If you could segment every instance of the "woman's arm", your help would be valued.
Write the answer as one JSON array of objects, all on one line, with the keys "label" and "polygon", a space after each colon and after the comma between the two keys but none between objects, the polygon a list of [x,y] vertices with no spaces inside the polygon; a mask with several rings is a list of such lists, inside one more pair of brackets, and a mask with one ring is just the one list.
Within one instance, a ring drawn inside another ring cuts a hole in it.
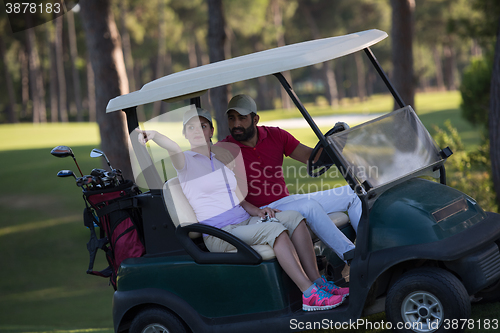
[{"label": "woman's arm", "polygon": [[153,141],[161,147],[167,150],[174,166],[178,170],[183,170],[185,163],[185,158],[183,153],[180,147],[176,142],[154,130],[145,130],[135,129],[139,134],[138,139],[141,144],[145,145],[149,140]]}]

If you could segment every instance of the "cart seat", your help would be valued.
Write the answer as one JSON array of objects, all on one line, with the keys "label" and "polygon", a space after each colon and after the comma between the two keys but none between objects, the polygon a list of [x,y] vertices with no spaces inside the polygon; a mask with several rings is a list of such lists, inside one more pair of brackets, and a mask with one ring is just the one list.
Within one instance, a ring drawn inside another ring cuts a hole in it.
[{"label": "cart seat", "polygon": [[[175,226],[186,224],[198,223],[195,213],[184,194],[180,185],[178,178],[174,177],[166,182],[163,187],[163,196],[169,213]],[[252,248],[262,256],[263,260],[269,260],[275,258],[275,253],[271,246],[267,245],[253,245]],[[349,218],[344,212],[336,212],[328,214],[328,215],[339,229],[345,226],[349,223]],[[192,232],[188,235],[194,240],[195,240],[201,237],[201,233]],[[319,239],[311,231],[311,235],[314,242]],[[232,250],[231,252],[236,252],[236,250]]]},{"label": "cart seat", "polygon": [[[192,208],[184,194],[180,185],[178,178],[174,177],[167,181],[163,187],[163,195],[167,207],[173,222],[176,227],[179,225],[196,223],[198,222],[195,214]],[[263,260],[269,260],[275,258],[275,254],[271,246],[267,245],[253,245],[252,248],[261,256]],[[192,232],[188,235],[194,240],[201,237],[200,233]],[[228,251],[229,252],[236,252],[236,250]]]},{"label": "cart seat", "polygon": [[341,229],[349,224],[350,221],[348,215],[343,212],[335,212],[328,214],[328,215],[338,228]]}]

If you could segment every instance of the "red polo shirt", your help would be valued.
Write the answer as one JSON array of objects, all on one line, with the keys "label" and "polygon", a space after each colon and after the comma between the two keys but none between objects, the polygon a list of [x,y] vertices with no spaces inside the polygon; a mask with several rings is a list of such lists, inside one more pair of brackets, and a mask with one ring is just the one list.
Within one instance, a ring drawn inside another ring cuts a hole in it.
[{"label": "red polo shirt", "polygon": [[289,156],[296,148],[300,142],[289,133],[277,127],[257,126],[258,132],[258,140],[255,147],[251,147],[244,145],[237,141],[230,135],[225,138],[222,142],[230,142],[239,146],[242,153],[247,177],[248,193],[246,200],[257,207],[265,206],[277,200],[289,195],[283,175],[283,170],[282,168],[284,156]]}]

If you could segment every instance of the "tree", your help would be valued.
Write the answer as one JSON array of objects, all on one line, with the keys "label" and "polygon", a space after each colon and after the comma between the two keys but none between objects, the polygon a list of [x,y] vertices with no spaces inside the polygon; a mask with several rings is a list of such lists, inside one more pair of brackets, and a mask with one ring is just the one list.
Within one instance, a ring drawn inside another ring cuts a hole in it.
[{"label": "tree", "polygon": [[[391,0],[392,12],[392,27],[391,31],[392,45],[392,57],[393,67],[392,80],[396,89],[405,103],[414,107],[414,96],[415,92],[414,83],[413,58],[413,15],[415,4],[415,0]],[[400,107],[395,100],[394,105],[394,110]]]},{"label": "tree", "polygon": [[[270,7],[272,14],[274,26],[276,33],[276,43],[279,48],[286,45],[285,41],[285,37],[283,21],[283,16],[282,11],[285,4],[280,0],[271,0]],[[291,109],[291,100],[284,88],[280,86],[281,96],[281,107],[284,109]],[[290,85],[292,85],[292,79],[290,71],[286,71],[282,73]]]},{"label": "tree", "polygon": [[81,96],[80,80],[79,73],[77,67],[78,52],[77,47],[75,27],[74,16],[73,10],[69,10],[66,14],[68,25],[68,31],[70,51],[72,71],[74,94],[75,101],[77,112],[77,121],[83,121],[83,114]]},{"label": "tree", "polygon": [[89,122],[96,122],[96,113],[95,82],[94,73],[92,67],[92,65],[89,59],[88,54],[87,57],[86,65],[87,77],[87,88],[88,102],[88,106]]},{"label": "tree", "polygon": [[21,77],[21,84],[22,88],[21,89],[22,101],[21,118],[27,117],[28,113],[29,91],[29,79],[28,62],[27,50],[22,47],[19,50],[19,61],[21,65],[20,67]]},{"label": "tree", "polygon": [[[338,93],[337,84],[334,71],[332,67],[332,62],[323,62],[321,65],[321,71],[323,82],[325,86],[325,96],[328,101],[330,106],[334,107],[338,106]],[[319,39],[323,37],[320,32],[315,19],[312,14],[310,7],[310,3],[302,0],[299,4],[299,11],[301,12],[309,26],[311,33],[312,39]]]},{"label": "tree", "polygon": [[[231,52],[235,57],[276,47],[276,29],[270,13],[270,0],[246,0],[244,1],[225,1],[224,5],[227,21],[227,25],[226,30],[231,34]],[[250,91],[256,91],[255,101],[259,110],[273,109],[273,101],[279,92],[279,81],[272,77],[264,76],[258,78],[254,81],[247,81],[243,83],[243,88],[247,94]],[[274,89],[275,85],[278,89]]]},{"label": "tree", "polygon": [[[224,48],[226,39],[225,26],[225,21],[222,4],[222,0],[207,0],[208,4],[208,34],[209,56],[211,64],[225,59],[225,48]],[[226,85],[210,89],[210,95],[212,107],[215,111],[215,117],[217,125],[218,140],[221,140],[230,134],[229,131],[227,118],[225,114],[228,102],[228,88]]]},{"label": "tree", "polygon": [[491,81],[490,99],[489,122],[490,153],[492,172],[492,177],[497,200],[496,199],[498,207],[500,207],[500,22],[499,20],[497,31],[497,37],[494,60],[494,64]]},{"label": "tree", "polygon": [[48,22],[45,24],[47,36],[47,42],[48,56],[50,59],[50,66],[49,70],[50,82],[49,86],[50,88],[50,108],[51,122],[58,122],[58,107],[57,68],[57,61],[55,52],[54,29],[52,22]]},{"label": "tree", "polygon": [[34,28],[26,29],[26,36],[28,53],[29,63],[30,84],[33,98],[33,123],[46,122],[45,94],[39,56],[34,29]]},{"label": "tree", "polygon": [[126,124],[126,114],[121,112],[106,113],[106,105],[110,99],[129,92],[128,84],[120,38],[111,8],[109,0],[88,0],[80,3],[82,19],[86,36],[87,48],[95,77],[97,120],[99,125],[102,149],[113,163],[119,166],[126,178],[132,179],[133,175],[131,167],[128,149],[129,143],[129,137]]},{"label": "tree", "polygon": [[0,36],[0,58],[3,62],[4,66],[5,77],[5,81],[9,100],[7,112],[7,121],[10,123],[17,123],[18,121],[16,111],[16,102],[11,74],[10,74],[7,66],[7,62],[5,54],[5,47],[4,40],[2,36]]},{"label": "tree", "polygon": [[[471,10],[452,21],[453,27],[458,34],[464,36],[471,36],[477,39],[479,44],[488,52],[490,45],[494,44],[493,68],[491,75],[489,91],[486,89],[487,85],[484,85],[486,91],[479,92],[482,96],[489,93],[490,97],[488,116],[476,116],[475,120],[482,120],[484,125],[489,123],[490,156],[493,187],[496,193],[496,202],[500,208],[500,24],[499,20],[500,14],[500,3],[496,0],[475,0],[471,2]],[[485,107],[483,111],[479,108],[477,112],[486,112]],[[468,100],[464,97],[464,103]],[[478,70],[478,74],[482,74]]]},{"label": "tree", "polygon": [[[159,17],[158,26],[158,49],[156,67],[156,78],[162,78],[165,74],[165,66],[170,67],[171,59],[168,53],[167,55],[166,38],[167,38],[166,33],[166,0],[158,0],[158,19]],[[154,103],[153,113],[152,117],[156,117],[160,115],[164,107],[164,103],[162,101],[158,101]]]},{"label": "tree", "polygon": [[67,102],[67,98],[66,81],[64,67],[63,44],[63,18],[64,17],[60,16],[55,19],[56,30],[55,33],[55,45],[57,64],[58,87],[59,89],[59,108],[60,118],[61,122],[68,122]]}]

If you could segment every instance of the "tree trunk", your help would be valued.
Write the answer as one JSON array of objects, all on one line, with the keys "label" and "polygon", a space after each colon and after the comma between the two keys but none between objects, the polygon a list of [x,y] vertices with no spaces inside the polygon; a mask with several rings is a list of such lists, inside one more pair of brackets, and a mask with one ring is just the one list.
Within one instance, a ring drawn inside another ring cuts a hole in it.
[{"label": "tree trunk", "polygon": [[[323,81],[325,88],[325,97],[327,98],[329,105],[333,107],[338,105],[338,93],[336,80],[334,71],[332,68],[333,62],[323,62],[321,65],[321,72]],[[313,17],[310,10],[308,4],[304,2],[300,2],[300,9],[308,24],[311,31],[312,39],[319,39],[322,37],[317,26],[316,21]]]},{"label": "tree trunk", "polygon": [[194,36],[193,39],[188,40],[188,56],[189,68],[194,68],[198,66],[195,43]]},{"label": "tree trunk", "polygon": [[127,11],[127,1],[119,1],[120,15],[120,32],[122,39],[122,45],[127,76],[129,83],[129,90],[133,91],[137,90],[134,77],[134,61],[132,56],[130,36],[127,28],[125,23],[125,19]]},{"label": "tree trunk", "polygon": [[366,97],[366,83],[365,72],[365,68],[362,56],[363,56],[361,52],[356,52],[354,56],[355,56],[356,67],[357,71],[357,94],[360,100],[360,101],[364,101]]},{"label": "tree trunk", "polygon": [[436,45],[433,48],[433,57],[435,65],[436,71],[436,81],[437,87],[439,91],[445,90],[445,86],[444,82],[443,71],[441,63],[441,55]]},{"label": "tree trunk", "polygon": [[96,104],[95,83],[95,79],[93,69],[88,54],[87,57],[86,65],[87,73],[87,84],[88,100],[88,104],[89,122],[96,122]]},{"label": "tree trunk", "polygon": [[341,85],[337,85],[338,97],[339,104],[342,104],[342,99],[346,97],[345,80],[345,73],[344,69],[345,69],[344,65],[345,59],[339,58],[341,59],[338,59],[334,60],[336,64],[335,69],[335,75],[338,83],[339,81]]},{"label": "tree trunk", "polygon": [[54,27],[51,21],[50,21],[45,24],[46,28],[48,45],[48,52],[50,60],[50,67],[49,71],[50,75],[50,110],[51,122],[55,123],[58,122],[58,100],[57,73],[57,62],[55,52],[54,31]]},{"label": "tree trunk", "polygon": [[445,62],[444,60],[445,68],[444,68],[446,88],[451,91],[456,90],[455,74],[456,66],[455,52],[453,48],[454,47],[448,46],[450,45],[445,45],[444,48],[444,52]]},{"label": "tree trunk", "polygon": [[16,101],[13,83],[12,78],[9,72],[7,65],[7,60],[5,54],[5,45],[2,36],[0,36],[0,58],[3,62],[4,66],[5,78],[5,82],[7,90],[8,98],[9,98],[7,110],[7,121],[10,123],[16,123],[18,122],[16,110]]},{"label": "tree trunk", "polygon": [[[222,4],[222,0],[207,0],[208,6],[208,35],[209,57],[211,63],[217,62],[225,59],[224,47],[226,39],[225,26],[225,21]],[[227,117],[225,113],[228,103],[228,88],[227,85],[210,89],[210,96],[212,107],[215,111],[215,117],[217,124],[218,140],[222,140],[230,134],[229,131]]]},{"label": "tree trunk", "polygon": [[106,114],[106,107],[109,100],[113,98],[129,92],[127,79],[120,37],[111,9],[110,0],[87,0],[80,3],[82,19],[86,36],[87,46],[95,78],[97,121],[99,125],[101,140],[101,147],[114,166],[120,168],[126,178],[133,179],[128,149],[130,142],[125,113],[118,111]]},{"label": "tree trunk", "polygon": [[[415,109],[414,101],[415,87],[415,83],[413,65],[413,37],[415,0],[391,0],[392,12],[392,30],[391,28],[393,69],[392,78],[393,84],[403,100],[408,105],[412,105]],[[394,109],[398,109],[399,105],[394,101]]]},{"label": "tree trunk", "polygon": [[80,79],[78,70],[76,66],[78,55],[75,27],[74,18],[74,14],[72,10],[71,10],[66,13],[68,24],[68,32],[70,48],[71,63],[72,69],[72,73],[74,93],[75,102],[77,111],[77,121],[82,122],[83,120],[83,111],[82,107],[81,94]]},{"label": "tree trunk", "polygon": [[[194,41],[195,45],[195,49],[197,62],[197,66],[200,66],[205,65],[210,63],[209,56],[206,49],[201,46],[197,36],[195,35]],[[210,104],[210,101],[209,94],[203,94],[201,97],[201,105],[207,107],[207,109]]]},{"label": "tree trunk", "polygon": [[[284,31],[281,8],[280,4],[280,0],[272,0],[271,5],[271,9],[273,17],[274,26],[276,30],[276,38],[278,47],[284,46],[286,45],[284,37]],[[291,102],[290,98],[284,88],[280,86],[282,105],[282,109],[291,109]],[[290,85],[292,85],[292,80],[291,76],[290,71],[286,71],[282,73]]]},{"label": "tree trunk", "polygon": [[[158,48],[156,70],[156,79],[162,78],[165,74],[164,70],[167,57],[166,46],[166,20],[165,16],[166,6],[166,0],[159,0],[158,7],[159,5],[158,12],[159,21],[158,28]],[[163,112],[165,102],[158,101],[153,103],[153,111],[152,118],[159,116]]]},{"label": "tree trunk", "polygon": [[[136,74],[131,44],[130,35],[126,26],[125,21],[126,14],[128,10],[126,1],[119,1],[120,13],[121,11],[120,20],[121,32],[120,32],[122,39],[122,45],[128,81],[129,81],[129,91],[135,91],[140,89],[140,82],[136,78]],[[137,107],[137,114],[139,122],[144,122],[147,120],[145,114],[144,107],[145,106],[141,105]]]},{"label": "tree trunk", "polygon": [[496,194],[496,200],[497,206],[500,212],[500,22],[498,23],[497,36],[494,59],[494,65],[492,74],[490,96],[489,125],[490,151],[490,156],[491,162],[493,183]]},{"label": "tree trunk", "polygon": [[45,95],[43,79],[40,67],[40,63],[34,30],[35,29],[26,29],[29,62],[30,84],[32,93],[33,109],[33,123],[46,122],[46,112],[44,96]]},{"label": "tree trunk", "polygon": [[58,75],[59,97],[59,110],[60,118],[61,122],[68,122],[67,99],[66,82],[65,77],[64,66],[63,47],[63,43],[62,39],[63,35],[63,18],[64,17],[60,16],[55,19],[56,27],[56,31],[55,44],[56,48],[57,70]]},{"label": "tree trunk", "polygon": [[29,82],[28,59],[25,48],[21,48],[19,52],[19,59],[21,66],[21,74],[22,96],[22,101],[21,118],[27,117],[28,113],[27,109],[29,100]]},{"label": "tree trunk", "polygon": [[[269,110],[273,108],[272,101],[272,89],[270,89],[267,77],[266,76],[262,76],[257,78],[257,96],[255,100],[258,110]],[[251,44],[252,42],[254,52],[258,52],[262,51],[261,37],[255,36],[251,38]]]}]

